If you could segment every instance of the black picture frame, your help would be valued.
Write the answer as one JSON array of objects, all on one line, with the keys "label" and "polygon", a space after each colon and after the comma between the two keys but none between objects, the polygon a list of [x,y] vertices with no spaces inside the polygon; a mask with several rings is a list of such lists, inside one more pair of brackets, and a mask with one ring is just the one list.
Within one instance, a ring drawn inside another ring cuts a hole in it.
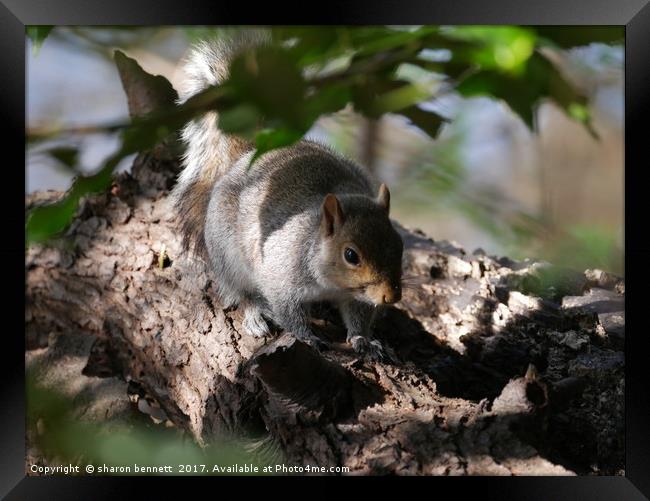
[{"label": "black picture frame", "polygon": [[[650,496],[650,392],[646,386],[648,334],[644,328],[643,302],[650,279],[650,247],[645,237],[647,196],[643,177],[648,167],[645,151],[647,135],[644,119],[650,115],[650,6],[647,0],[565,0],[535,1],[495,0],[488,2],[474,2],[470,0],[438,1],[331,1],[318,5],[263,3],[248,4],[230,1],[114,0],[110,2],[94,0],[2,0],[0,7],[1,68],[0,97],[2,116],[0,143],[4,154],[4,180],[0,196],[3,224],[0,252],[5,289],[3,304],[4,337],[1,343],[0,385],[2,389],[0,408],[0,495],[8,494],[7,499],[100,499],[145,493],[152,497],[154,489],[168,489],[170,478],[76,477],[25,477],[25,450],[24,339],[18,334],[24,322],[24,297],[13,291],[26,282],[22,272],[25,260],[24,192],[17,189],[26,181],[18,166],[25,153],[23,146],[25,122],[25,25],[69,25],[300,24],[507,24],[540,25],[625,25],[625,265],[627,313],[626,362],[626,477],[467,478],[460,481],[429,476],[434,485],[419,485],[429,490],[453,482],[454,497],[478,489],[483,497],[499,499],[588,499],[592,500],[643,499]],[[352,480],[328,480],[329,487],[351,486]],[[386,479],[360,479],[366,487],[371,483],[384,483]],[[227,489],[223,482],[252,480],[220,479],[219,488]],[[293,482],[305,481],[298,478],[284,479]]]}]

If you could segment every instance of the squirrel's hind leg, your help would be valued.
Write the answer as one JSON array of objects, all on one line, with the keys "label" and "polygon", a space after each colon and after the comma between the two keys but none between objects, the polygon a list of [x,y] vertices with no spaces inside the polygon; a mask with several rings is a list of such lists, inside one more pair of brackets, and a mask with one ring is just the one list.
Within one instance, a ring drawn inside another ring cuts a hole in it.
[{"label": "squirrel's hind leg", "polygon": [[264,308],[252,295],[238,289],[230,284],[224,279],[218,285],[218,295],[223,305],[228,308],[233,307],[241,308],[243,313],[242,326],[246,333],[255,337],[264,337],[270,334],[270,329],[266,321],[263,316]]}]

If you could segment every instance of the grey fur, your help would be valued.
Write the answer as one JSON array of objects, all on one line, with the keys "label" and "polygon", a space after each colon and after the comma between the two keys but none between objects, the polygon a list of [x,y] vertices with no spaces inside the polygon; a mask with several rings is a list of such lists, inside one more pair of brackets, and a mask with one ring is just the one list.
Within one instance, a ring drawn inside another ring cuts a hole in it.
[{"label": "grey fur", "polygon": [[[355,347],[368,344],[354,342],[359,336],[366,337],[375,311],[362,287],[343,287],[334,278],[346,270],[331,239],[321,232],[322,206],[326,194],[335,194],[346,217],[345,227],[346,235],[361,246],[377,280],[399,285],[402,242],[388,219],[387,209],[374,199],[378,188],[363,168],[315,142],[304,140],[292,146],[265,153],[250,166],[252,148],[233,148],[232,140],[216,128],[217,117],[213,115],[187,125],[182,135],[188,146],[185,158],[185,168],[171,197],[185,224],[193,201],[199,196],[206,209],[195,225],[183,230],[189,233],[201,228],[201,241],[194,244],[202,247],[214,273],[217,292],[224,303],[244,307],[244,328],[252,335],[260,336],[268,333],[265,317],[309,343],[319,344],[311,332],[304,306],[310,302],[328,300],[339,304],[348,332],[348,339]],[[232,43],[218,42],[214,44],[202,44],[190,58],[188,73],[191,77],[181,94],[183,100],[203,88],[201,84],[217,84],[226,75],[228,58],[239,49]],[[196,186],[209,186],[210,193],[197,192]],[[246,44],[260,36],[243,37]]]}]

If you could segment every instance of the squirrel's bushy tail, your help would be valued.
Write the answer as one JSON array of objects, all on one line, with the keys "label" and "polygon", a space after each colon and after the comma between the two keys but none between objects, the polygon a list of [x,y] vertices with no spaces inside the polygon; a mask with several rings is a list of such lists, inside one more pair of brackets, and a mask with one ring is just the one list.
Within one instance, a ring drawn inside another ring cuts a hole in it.
[{"label": "squirrel's bushy tail", "polygon": [[[209,200],[214,184],[236,160],[253,148],[251,144],[237,137],[222,133],[218,128],[218,116],[216,112],[208,112],[188,123],[184,128],[181,135],[187,149],[182,157],[183,169],[171,194],[171,201],[181,224],[181,229],[183,236],[183,245],[186,250],[192,248],[200,255],[205,256],[204,226]],[[217,85],[227,79],[230,62],[244,49],[268,43],[270,37],[263,30],[243,30],[232,36],[201,42],[193,48],[184,66],[184,79],[179,92],[179,103],[184,102],[192,96],[213,85]]]}]

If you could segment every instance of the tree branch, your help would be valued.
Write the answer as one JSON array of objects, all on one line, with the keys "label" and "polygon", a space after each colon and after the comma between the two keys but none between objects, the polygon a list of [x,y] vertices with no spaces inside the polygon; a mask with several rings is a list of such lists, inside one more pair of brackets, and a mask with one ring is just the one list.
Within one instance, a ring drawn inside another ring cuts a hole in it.
[{"label": "tree branch", "polygon": [[[291,464],[350,467],[353,473],[444,474],[526,474],[621,473],[623,466],[623,281],[598,272],[561,274],[553,289],[545,289],[546,278],[558,270],[542,264],[489,257],[480,252],[470,255],[448,242],[435,242],[418,232],[401,229],[405,242],[405,272],[411,283],[398,306],[381,311],[375,332],[392,355],[392,363],[372,363],[359,359],[345,343],[345,332],[336,314],[326,304],[315,313],[314,326],[330,346],[321,354],[283,332],[264,342],[242,332],[240,312],[220,305],[213,294],[212,282],[220,278],[207,273],[202,263],[183,254],[166,196],[179,166],[175,162],[144,154],[137,157],[132,174],[120,174],[109,193],[84,199],[65,239],[68,245],[32,246],[27,254],[27,348],[42,347],[51,331],[82,332],[109,348],[120,376],[135,381],[153,395],[175,425],[187,429],[202,444],[219,433],[268,432],[281,447]],[[28,196],[27,207],[61,196],[53,193]]]}]

